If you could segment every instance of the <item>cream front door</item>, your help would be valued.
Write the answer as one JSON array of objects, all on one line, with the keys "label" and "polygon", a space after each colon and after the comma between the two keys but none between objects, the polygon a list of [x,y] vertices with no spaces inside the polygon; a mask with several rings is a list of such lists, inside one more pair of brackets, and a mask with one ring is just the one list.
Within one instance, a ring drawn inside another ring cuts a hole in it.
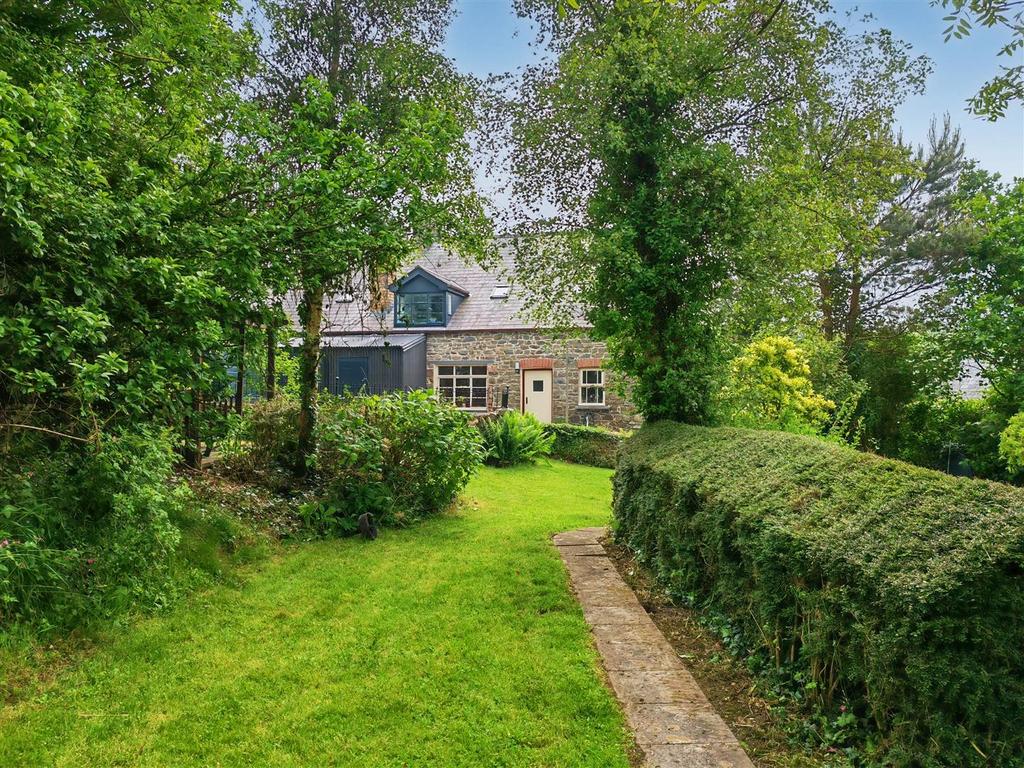
[{"label": "cream front door", "polygon": [[533,414],[540,422],[549,423],[552,419],[552,370],[530,370],[523,373],[523,408],[524,412]]}]

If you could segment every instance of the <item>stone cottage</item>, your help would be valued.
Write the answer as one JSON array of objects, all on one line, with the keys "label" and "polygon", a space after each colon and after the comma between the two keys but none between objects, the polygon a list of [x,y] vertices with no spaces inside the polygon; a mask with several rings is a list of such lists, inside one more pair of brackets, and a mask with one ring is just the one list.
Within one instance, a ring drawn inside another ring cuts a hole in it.
[{"label": "stone cottage", "polygon": [[466,411],[485,413],[508,407],[534,414],[539,420],[620,428],[636,425],[639,420],[630,403],[616,392],[614,374],[604,367],[605,344],[587,338],[582,322],[576,330],[558,331],[534,323],[515,281],[515,266],[511,249],[502,249],[498,263],[487,269],[436,246],[421,253],[375,300],[366,292],[352,291],[325,299],[323,346],[320,365],[321,387],[335,393],[364,390],[371,393],[428,387]]}]

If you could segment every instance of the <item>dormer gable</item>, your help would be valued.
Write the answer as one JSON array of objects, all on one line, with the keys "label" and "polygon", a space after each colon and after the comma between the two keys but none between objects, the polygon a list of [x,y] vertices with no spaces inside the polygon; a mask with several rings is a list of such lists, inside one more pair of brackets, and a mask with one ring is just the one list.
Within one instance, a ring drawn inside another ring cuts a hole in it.
[{"label": "dormer gable", "polygon": [[418,265],[388,287],[389,291],[395,294],[394,309],[394,324],[396,328],[404,328],[438,326],[446,326],[464,298],[468,297],[469,293],[456,284]]},{"label": "dormer gable", "polygon": [[389,286],[389,290],[395,294],[401,291],[413,292],[447,291],[464,298],[470,294],[455,283],[420,266],[416,266]]}]

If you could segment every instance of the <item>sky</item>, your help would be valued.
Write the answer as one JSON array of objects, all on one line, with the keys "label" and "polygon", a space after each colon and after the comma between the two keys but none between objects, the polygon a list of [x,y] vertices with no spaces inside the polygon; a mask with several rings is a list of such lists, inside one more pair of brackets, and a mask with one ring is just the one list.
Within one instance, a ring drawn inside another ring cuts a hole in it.
[{"label": "sky", "polygon": [[[944,10],[929,4],[928,0],[872,0],[856,3],[833,0],[839,18],[845,18],[845,11],[856,10],[858,16],[869,13],[874,17],[874,26],[890,29],[896,37],[911,44],[915,53],[927,55],[931,60],[933,68],[923,95],[910,97],[897,114],[897,123],[906,140],[916,144],[926,142],[930,122],[948,112],[954,123],[961,128],[967,155],[976,159],[984,169],[1001,174],[1005,180],[1024,175],[1024,107],[1013,107],[1002,120],[994,123],[973,116],[966,111],[966,100],[1008,60],[995,56],[1006,40],[1005,32],[985,29],[977,30],[968,38],[943,43]],[[508,0],[457,0],[458,14],[446,39],[446,52],[461,70],[481,76],[511,71],[535,60],[543,53],[532,45],[534,36],[528,23],[516,17]]]}]

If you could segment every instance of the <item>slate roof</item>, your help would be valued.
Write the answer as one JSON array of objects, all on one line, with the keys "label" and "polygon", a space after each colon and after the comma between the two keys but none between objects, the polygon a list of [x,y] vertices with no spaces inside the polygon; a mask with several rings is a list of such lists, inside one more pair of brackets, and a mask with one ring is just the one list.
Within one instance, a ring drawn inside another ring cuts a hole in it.
[{"label": "slate roof", "polygon": [[[396,278],[396,283],[417,266],[448,283],[458,286],[467,294],[456,309],[447,326],[408,328],[394,325],[393,293],[384,293],[389,305],[385,312],[373,312],[369,306],[368,293],[356,291],[352,298],[339,294],[324,298],[325,334],[387,334],[413,331],[417,334],[486,330],[526,330],[540,327],[529,315],[522,291],[517,288],[514,252],[510,246],[499,246],[497,263],[484,268],[474,261],[468,261],[438,246],[432,246],[410,261]],[[284,307],[296,328],[298,323],[296,309],[298,296],[293,293],[285,297]],[[490,299],[497,285],[511,285],[507,299]]]},{"label": "slate roof", "polygon": [[399,289],[409,281],[415,275],[421,274],[433,279],[437,282],[445,285],[449,291],[464,297],[468,295],[468,292],[454,281],[425,268],[422,263],[418,263],[409,269],[392,284],[388,289],[393,291]]}]

